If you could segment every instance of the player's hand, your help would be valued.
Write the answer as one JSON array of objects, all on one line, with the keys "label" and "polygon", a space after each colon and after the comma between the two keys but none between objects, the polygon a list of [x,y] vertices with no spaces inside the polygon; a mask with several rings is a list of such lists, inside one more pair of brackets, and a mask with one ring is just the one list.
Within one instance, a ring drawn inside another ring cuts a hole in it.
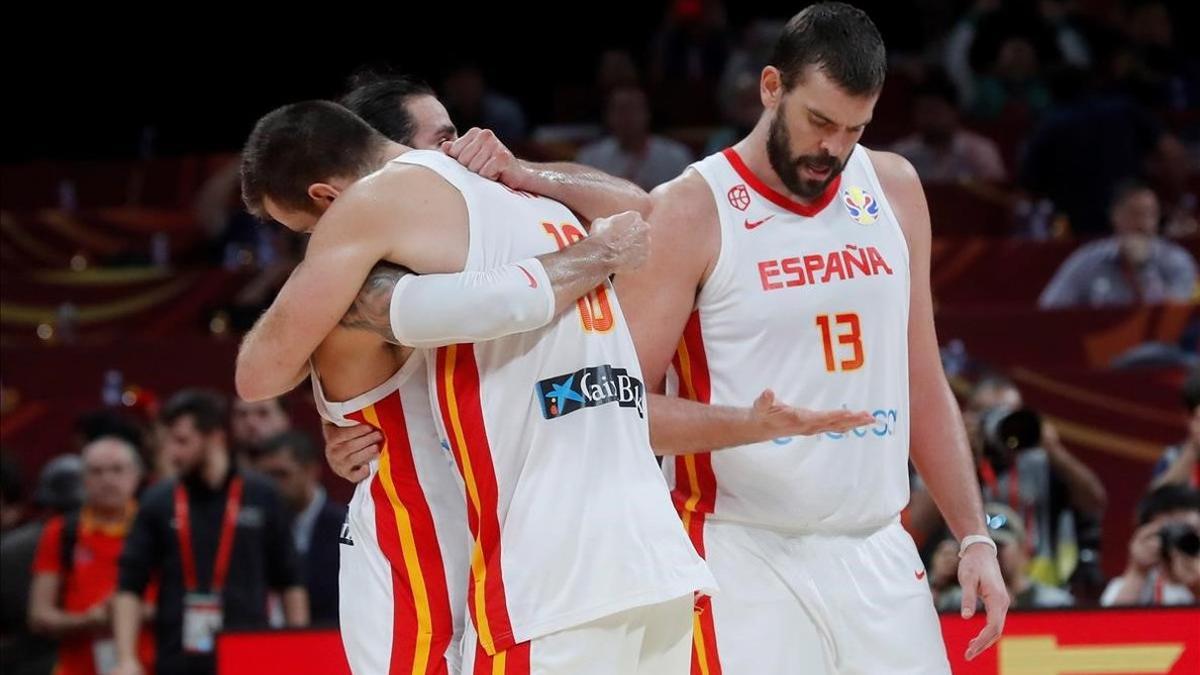
[{"label": "player's hand", "polygon": [[476,128],[472,128],[456,140],[443,142],[440,149],[469,170],[491,180],[496,180],[515,189],[522,189],[529,171],[498,138],[491,130]]},{"label": "player's hand", "polygon": [[613,272],[616,273],[635,270],[646,262],[650,249],[650,231],[648,225],[641,215],[634,211],[627,211],[610,216],[596,219],[592,222],[590,239],[596,239],[604,243],[613,256],[616,262]]},{"label": "player's hand", "polygon": [[777,402],[773,390],[767,389],[757,398],[750,411],[751,421],[762,433],[764,439],[778,438],[788,436],[806,436],[827,433],[843,433],[855,428],[876,423],[876,418],[864,411],[851,411],[842,409],[821,411],[796,408]]},{"label": "player's hand", "polygon": [[982,599],[986,610],[987,624],[983,629],[969,644],[965,656],[970,661],[997,642],[1001,635],[1010,602],[1010,597],[999,568],[995,550],[983,543],[975,543],[968,547],[958,563],[958,577],[962,592],[961,616],[966,620],[974,616],[978,600]]},{"label": "player's hand", "polygon": [[325,422],[321,427],[326,442],[325,453],[328,463],[335,474],[349,481],[356,483],[369,476],[369,462],[379,457],[381,450],[379,445],[384,441],[382,433],[369,425],[359,424],[349,427],[341,427]]}]

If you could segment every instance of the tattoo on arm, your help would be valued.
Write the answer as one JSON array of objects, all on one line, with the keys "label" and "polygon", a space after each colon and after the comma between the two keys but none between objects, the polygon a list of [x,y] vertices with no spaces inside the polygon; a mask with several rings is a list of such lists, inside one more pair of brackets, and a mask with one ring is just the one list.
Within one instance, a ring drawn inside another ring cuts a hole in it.
[{"label": "tattoo on arm", "polygon": [[396,285],[402,277],[412,273],[407,269],[390,263],[380,262],[370,272],[352,306],[341,320],[340,325],[348,329],[364,330],[377,334],[389,343],[397,344],[390,322],[390,307],[392,295]]}]

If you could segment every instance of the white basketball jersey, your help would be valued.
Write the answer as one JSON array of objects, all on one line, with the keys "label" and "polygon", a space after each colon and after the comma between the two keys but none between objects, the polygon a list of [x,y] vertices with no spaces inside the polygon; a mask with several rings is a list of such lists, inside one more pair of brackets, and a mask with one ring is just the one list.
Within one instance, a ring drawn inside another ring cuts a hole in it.
[{"label": "white basketball jersey", "polygon": [[369,423],[385,436],[380,458],[370,464],[370,476],[357,485],[342,532],[339,578],[339,623],[348,661],[354,673],[435,673],[458,672],[470,547],[463,493],[447,451],[441,446],[436,433],[426,377],[425,353],[417,349],[394,376],[370,391],[343,403],[327,402],[315,372],[312,380],[318,411],[327,420],[341,426]]},{"label": "white basketball jersey", "polygon": [[[611,284],[606,283],[542,329],[481,343],[439,348],[429,374],[444,433],[454,453],[467,490],[468,516],[473,538],[468,608],[484,649],[489,655],[521,642],[631,608],[664,601],[714,586],[710,573],[681,530],[664,481],[649,444],[642,376],[634,347]],[[428,167],[460,191],[468,206],[470,242],[466,270],[483,270],[555,251],[586,236],[577,218],[563,204],[513,190],[473,174],[440,152],[410,151],[396,161]]]},{"label": "white basketball jersey", "polygon": [[840,178],[814,204],[801,204],[775,191],[755,177],[731,148],[692,165],[710,186],[720,221],[721,245],[718,260],[700,292],[675,360],[672,382],[681,396],[715,404],[747,406],[766,388],[772,389],[780,402],[803,408],[867,410],[876,422],[842,434],[787,438],[671,460],[664,466],[674,486],[673,497],[695,542],[703,550],[699,536],[705,516],[796,532],[844,532],[873,529],[893,520],[908,502],[909,387],[907,334],[910,280],[907,243],[863,146],[855,147]]}]

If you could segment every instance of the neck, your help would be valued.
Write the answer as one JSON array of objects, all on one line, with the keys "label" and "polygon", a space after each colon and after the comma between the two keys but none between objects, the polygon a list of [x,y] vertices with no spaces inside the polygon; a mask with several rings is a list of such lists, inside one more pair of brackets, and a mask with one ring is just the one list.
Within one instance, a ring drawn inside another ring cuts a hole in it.
[{"label": "neck", "polygon": [[115,507],[111,506],[93,505],[88,505],[89,515],[97,522],[104,525],[114,524],[124,521],[127,515],[128,509],[128,505],[123,505]]},{"label": "neck", "polygon": [[218,490],[227,477],[230,469],[230,460],[228,451],[223,448],[209,453],[205,460],[201,476],[204,482],[210,487]]},{"label": "neck", "polygon": [[771,165],[767,149],[769,135],[770,121],[768,115],[764,114],[751,132],[743,139],[733,146],[735,150],[749,169],[763,182],[777,192],[803,204],[810,204],[813,200],[799,196],[789,190],[785,185]]},{"label": "neck", "polygon": [[405,153],[414,149],[414,148],[389,140],[387,140],[379,149],[377,165],[381,168],[388,163]]}]

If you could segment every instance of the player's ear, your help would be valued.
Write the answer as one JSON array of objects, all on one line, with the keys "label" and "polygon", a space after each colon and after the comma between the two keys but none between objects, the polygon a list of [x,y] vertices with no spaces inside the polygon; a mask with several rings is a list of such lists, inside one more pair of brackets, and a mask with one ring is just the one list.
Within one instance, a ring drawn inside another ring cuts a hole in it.
[{"label": "player's ear", "polygon": [[765,66],[760,76],[760,98],[764,108],[772,110],[777,107],[784,92],[781,72],[775,66]]},{"label": "player's ear", "polygon": [[340,190],[336,187],[328,183],[313,183],[308,187],[307,194],[317,208],[322,212],[327,209],[340,194]]}]

